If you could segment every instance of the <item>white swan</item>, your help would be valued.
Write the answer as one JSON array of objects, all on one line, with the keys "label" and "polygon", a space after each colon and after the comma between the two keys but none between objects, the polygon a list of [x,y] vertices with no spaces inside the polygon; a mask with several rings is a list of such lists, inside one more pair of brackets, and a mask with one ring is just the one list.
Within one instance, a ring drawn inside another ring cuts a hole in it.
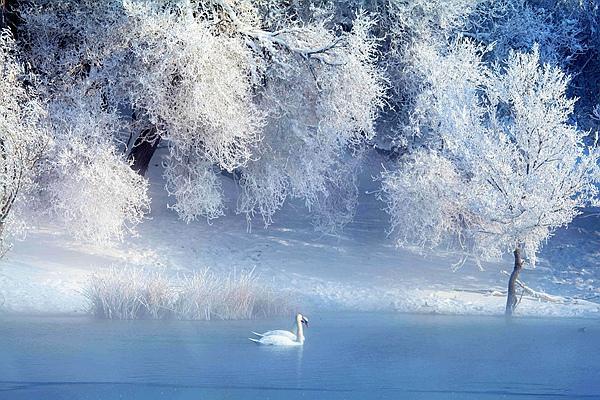
[{"label": "white swan", "polygon": [[276,330],[268,331],[262,334],[254,332],[251,332],[261,338],[259,339],[248,338],[255,343],[266,345],[287,346],[294,346],[303,345],[305,338],[303,332],[303,324],[308,327],[308,319],[301,314],[296,314],[296,324],[295,329],[296,333],[284,330]]}]

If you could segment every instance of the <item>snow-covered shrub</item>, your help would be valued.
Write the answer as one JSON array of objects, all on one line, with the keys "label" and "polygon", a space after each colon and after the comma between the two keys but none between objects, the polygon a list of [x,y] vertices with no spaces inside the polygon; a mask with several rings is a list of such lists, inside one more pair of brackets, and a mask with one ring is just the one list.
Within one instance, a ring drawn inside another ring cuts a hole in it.
[{"label": "snow-covered shrub", "polygon": [[164,273],[153,272],[138,268],[121,268],[113,267],[103,273],[97,273],[92,276],[84,293],[89,303],[89,311],[96,317],[108,319],[158,319],[175,318],[184,320],[239,319],[249,319],[291,314],[292,308],[287,297],[277,292],[271,287],[260,282],[254,270],[237,272],[224,276],[216,274],[207,268],[177,277],[167,277]]},{"label": "snow-covered shrub", "polygon": [[15,209],[25,198],[33,188],[34,180],[39,168],[39,161],[51,140],[46,130],[45,119],[45,110],[42,103],[38,98],[32,87],[35,82],[35,77],[26,72],[22,64],[17,60],[14,42],[8,30],[1,30],[0,35],[0,254],[2,254],[5,236],[16,233],[10,228],[19,226],[13,218]]}]

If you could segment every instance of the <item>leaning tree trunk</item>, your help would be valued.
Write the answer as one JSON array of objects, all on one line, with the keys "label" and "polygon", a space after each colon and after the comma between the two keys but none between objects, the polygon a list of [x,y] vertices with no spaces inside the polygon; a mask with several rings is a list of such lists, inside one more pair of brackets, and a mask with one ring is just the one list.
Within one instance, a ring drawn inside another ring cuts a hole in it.
[{"label": "leaning tree trunk", "polygon": [[128,156],[128,160],[132,161],[132,169],[139,173],[140,175],[144,176],[147,170],[152,157],[156,150],[161,140],[161,136],[157,132],[156,127],[152,127],[143,130],[136,140]]},{"label": "leaning tree trunk", "polygon": [[523,261],[520,247],[517,247],[514,251],[514,268],[510,276],[508,286],[507,300],[505,314],[507,316],[511,316],[515,310],[517,305],[518,300],[517,299],[515,286],[523,266]]}]

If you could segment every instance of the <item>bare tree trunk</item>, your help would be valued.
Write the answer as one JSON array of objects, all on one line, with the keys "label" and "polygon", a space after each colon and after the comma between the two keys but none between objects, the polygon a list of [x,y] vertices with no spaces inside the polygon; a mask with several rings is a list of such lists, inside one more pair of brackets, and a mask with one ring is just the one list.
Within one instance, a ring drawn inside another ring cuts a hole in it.
[{"label": "bare tree trunk", "polygon": [[128,160],[132,161],[132,169],[141,175],[144,176],[147,170],[152,157],[156,150],[161,140],[161,136],[157,132],[155,126],[142,131],[136,140],[135,143],[128,156]]},{"label": "bare tree trunk", "polygon": [[523,261],[520,247],[517,247],[514,251],[514,268],[510,276],[508,286],[507,300],[505,314],[507,316],[511,316],[515,310],[517,305],[517,299],[515,286],[518,278],[523,266]]}]

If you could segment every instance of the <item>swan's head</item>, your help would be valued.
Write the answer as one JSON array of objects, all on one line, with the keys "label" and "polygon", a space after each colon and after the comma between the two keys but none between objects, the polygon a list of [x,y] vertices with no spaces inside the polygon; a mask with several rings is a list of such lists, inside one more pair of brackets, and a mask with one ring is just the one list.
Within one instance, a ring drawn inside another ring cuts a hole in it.
[{"label": "swan's head", "polygon": [[298,323],[301,323],[307,326],[308,328],[308,319],[304,316],[302,314],[298,313],[296,317]]}]

